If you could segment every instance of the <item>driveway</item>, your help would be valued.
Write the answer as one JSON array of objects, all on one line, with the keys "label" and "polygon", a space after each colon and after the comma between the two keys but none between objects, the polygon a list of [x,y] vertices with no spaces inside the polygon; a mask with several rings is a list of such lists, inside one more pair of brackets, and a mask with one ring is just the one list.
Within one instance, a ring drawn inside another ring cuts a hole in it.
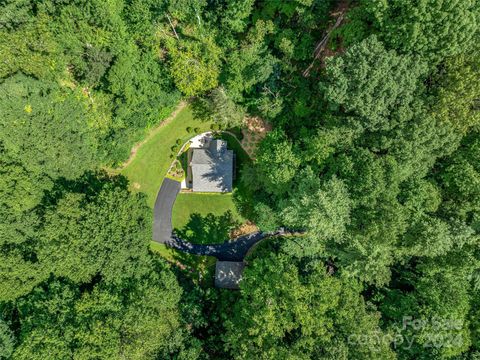
[{"label": "driveway", "polygon": [[190,254],[214,256],[221,261],[243,261],[250,248],[262,240],[268,237],[286,234],[282,229],[274,232],[256,232],[245,235],[232,240],[227,240],[221,244],[202,245],[191,243],[175,236],[172,236],[170,240],[166,243],[167,246]]},{"label": "driveway", "polygon": [[270,236],[285,235],[290,234],[282,228],[274,232],[256,232],[239,237],[233,240],[226,239],[224,243],[207,245],[193,244],[172,234],[172,212],[173,206],[181,186],[180,182],[171,179],[165,178],[158,193],[154,208],[153,240],[166,245],[177,250],[196,255],[207,255],[216,257],[219,261],[242,261],[248,253],[249,249],[262,240]]},{"label": "driveway", "polygon": [[160,243],[166,243],[171,239],[172,233],[172,211],[174,203],[181,187],[181,183],[172,179],[164,178],[156,199],[154,207],[153,237],[153,240]]}]

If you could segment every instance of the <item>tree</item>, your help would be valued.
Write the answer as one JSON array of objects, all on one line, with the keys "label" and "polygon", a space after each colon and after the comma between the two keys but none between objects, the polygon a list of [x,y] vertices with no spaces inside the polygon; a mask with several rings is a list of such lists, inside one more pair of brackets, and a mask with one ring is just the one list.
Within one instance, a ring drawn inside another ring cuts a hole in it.
[{"label": "tree", "polygon": [[[236,359],[250,359],[254,358],[271,359],[312,359],[316,358],[329,359],[368,359],[374,356],[378,359],[394,359],[393,354],[385,343],[375,343],[375,336],[381,336],[381,331],[378,326],[378,315],[366,309],[365,304],[360,294],[361,288],[358,283],[327,274],[325,266],[319,262],[300,264],[285,254],[270,254],[265,257],[255,259],[246,270],[241,285],[241,297],[234,305],[232,317],[226,321],[226,332],[224,339],[232,357]],[[359,334],[365,335],[370,341],[361,343],[355,340]]]},{"label": "tree", "polygon": [[36,80],[20,74],[8,79],[0,85],[0,111],[5,114],[0,120],[0,141],[4,150],[13,158],[22,163],[27,170],[37,174],[44,174],[53,178],[60,177],[72,179],[80,175],[86,170],[95,166],[97,161],[96,155],[97,139],[89,124],[88,104],[77,100],[79,94],[67,89],[62,89],[52,82]]},{"label": "tree", "polygon": [[216,87],[218,83],[219,69],[219,58],[220,50],[211,39],[205,39],[200,42],[182,42],[180,46],[174,44],[170,46],[170,55],[171,61],[170,72],[178,89],[184,94],[188,96],[200,95]]},{"label": "tree", "polygon": [[181,291],[172,273],[162,263],[156,263],[149,273],[135,280],[124,282],[115,287],[100,283],[88,286],[82,291],[77,286],[65,281],[53,280],[35,289],[32,293],[18,301],[17,308],[20,315],[20,332],[19,343],[13,354],[15,359],[42,359],[46,357],[88,359],[108,359],[122,357],[133,359],[169,358],[177,356],[192,359],[196,358],[196,350],[194,344],[189,344],[190,350],[185,347],[188,342],[188,336],[181,323],[178,308]]},{"label": "tree", "polygon": [[[469,279],[472,269],[478,266],[478,260],[475,261],[470,252],[464,249],[454,251],[443,257],[421,261],[412,268],[412,264],[400,268],[392,287],[385,290],[385,297],[382,301],[381,308],[388,326],[401,334],[403,338],[411,342],[410,346],[399,346],[397,351],[402,358],[409,359],[426,358],[424,359],[454,358],[467,350],[470,344],[469,320],[468,316],[470,309],[470,286]],[[412,325],[415,319],[417,324]]]},{"label": "tree", "polygon": [[209,110],[212,118],[216,122],[225,128],[237,127],[242,125],[245,114],[243,109],[240,106],[236,105],[226,93],[224,87],[220,87],[213,90],[212,91],[209,96]]},{"label": "tree", "polygon": [[435,116],[443,122],[449,123],[458,131],[464,134],[471,128],[480,125],[480,112],[478,106],[478,100],[480,97],[480,86],[477,80],[479,73],[480,57],[463,54],[447,60],[443,72],[439,76],[440,83],[437,90],[436,98],[436,102],[433,107]]},{"label": "tree", "polygon": [[46,209],[43,218],[43,228],[39,233],[38,251],[37,256],[40,262],[49,268],[51,273],[68,279],[75,283],[84,283],[92,281],[93,277],[100,276],[107,283],[120,283],[126,278],[135,278],[142,275],[146,270],[142,265],[146,260],[148,245],[151,238],[151,232],[150,225],[151,221],[150,210],[146,207],[144,198],[138,195],[132,195],[124,188],[110,184],[107,179],[104,188],[93,196],[87,196],[81,193],[69,192],[59,198],[56,203]]},{"label": "tree", "polygon": [[449,56],[455,56],[467,50],[474,45],[475,39],[478,32],[478,24],[480,17],[480,6],[475,0],[454,0],[450,1],[436,0],[424,0],[412,2],[396,1],[385,2],[381,0],[367,1],[361,2],[381,39],[387,43],[390,48],[397,49],[403,53],[417,54],[435,63]]},{"label": "tree", "polygon": [[9,359],[12,353],[13,353],[14,345],[14,337],[12,332],[6,323],[2,320],[0,320],[0,359]]},{"label": "tree", "polygon": [[290,193],[291,199],[286,205],[281,214],[281,218],[288,227],[299,229],[304,229],[308,231],[308,235],[312,240],[307,243],[308,252],[318,253],[324,249],[325,242],[329,240],[339,243],[343,243],[346,228],[350,220],[350,215],[351,201],[346,187],[342,181],[336,178],[322,182],[309,170],[299,174],[300,178],[299,182],[295,189]]},{"label": "tree", "polygon": [[261,142],[259,146],[255,163],[259,173],[259,181],[264,184],[266,191],[276,195],[282,195],[289,189],[291,180],[292,180],[300,165],[301,161],[295,152],[291,143],[282,131],[278,130],[269,133],[265,139]]},{"label": "tree", "polygon": [[437,177],[439,182],[443,189],[443,196],[445,200],[442,205],[441,211],[448,217],[454,216],[464,221],[478,229],[480,219],[478,214],[480,209],[480,169],[479,165],[480,157],[480,140],[477,133],[472,133],[464,139],[462,145],[459,149],[448,158],[439,163],[441,171],[438,172]]},{"label": "tree", "polygon": [[242,101],[245,94],[251,93],[255,86],[264,82],[272,75],[277,59],[271,55],[265,44],[265,37],[273,31],[273,23],[269,21],[257,20],[253,28],[248,33],[245,40],[240,44],[240,48],[229,53],[227,59],[228,67],[226,67],[221,75],[221,80],[224,85],[226,90],[230,95],[234,101]]},{"label": "tree", "polygon": [[397,124],[388,116],[394,110],[401,112],[408,110],[419,85],[419,80],[425,72],[425,66],[409,57],[398,55],[393,51],[387,51],[374,35],[361,42],[351,47],[343,56],[334,57],[327,63],[327,83],[323,85],[326,99],[333,110],[343,109],[346,113],[352,113],[360,117],[363,125],[367,130],[389,130]]}]

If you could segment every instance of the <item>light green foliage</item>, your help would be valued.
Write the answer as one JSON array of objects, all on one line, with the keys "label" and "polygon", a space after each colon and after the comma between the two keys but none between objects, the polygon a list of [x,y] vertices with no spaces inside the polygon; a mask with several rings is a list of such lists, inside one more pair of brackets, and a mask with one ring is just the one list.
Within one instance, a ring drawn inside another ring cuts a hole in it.
[{"label": "light green foliage", "polygon": [[[49,79],[53,78],[56,73],[63,70],[61,66],[65,66],[65,60],[61,54],[61,50],[55,41],[52,30],[49,26],[51,19],[46,16],[40,15],[35,22],[29,22],[19,27],[12,31],[8,31],[0,28],[0,56],[2,59],[0,66],[0,78],[4,78],[15,73],[20,71],[26,74]],[[15,14],[12,18],[20,21]],[[3,9],[0,14],[4,14]],[[29,0],[24,3],[30,2]]]},{"label": "light green foliage", "polygon": [[275,131],[268,134],[266,138],[262,141],[258,150],[258,154],[255,163],[260,174],[259,180],[263,183],[266,191],[275,194],[280,195],[286,192],[290,187],[290,182],[294,177],[301,162],[300,158],[298,157],[293,149],[292,145],[281,131]]},{"label": "light green foliage", "polygon": [[[349,216],[351,205],[351,201],[346,187],[342,181],[335,178],[322,183],[310,170],[299,174],[300,178],[297,186],[290,192],[291,200],[282,211],[281,218],[286,225],[292,228],[303,229],[308,230],[309,237],[313,238],[312,242],[308,244],[308,250],[313,252],[322,250],[322,243],[331,240],[338,243],[343,242],[343,238],[346,228],[349,223]],[[320,244],[315,246],[315,241]]]},{"label": "light green foliage", "polygon": [[480,19],[480,6],[476,0],[421,0],[412,2],[397,0],[392,1],[374,0],[367,0],[362,2],[364,9],[369,15],[381,38],[392,48],[397,49],[405,53],[418,54],[427,59],[436,62],[447,56],[454,56],[468,50],[473,45],[478,34],[478,26]]},{"label": "light green foliage", "polygon": [[[403,284],[403,288],[394,288],[386,290],[386,296],[382,310],[388,323],[405,338],[411,339],[412,345],[408,347],[399,347],[398,351],[400,356],[411,359],[421,356],[428,359],[437,359],[452,358],[468,349],[470,342],[468,315],[470,309],[468,288],[469,290],[468,272],[471,265],[463,253],[451,253],[446,258],[421,262],[413,274],[405,268],[399,275],[397,285]],[[403,316],[423,321],[421,326],[414,328],[410,322],[402,329]],[[438,346],[429,346],[433,343]],[[403,290],[409,288],[413,291]]]},{"label": "light green foliage", "polygon": [[273,209],[266,204],[259,201],[255,206],[254,210],[256,217],[256,225],[263,231],[274,231],[278,229],[280,222],[279,215],[275,209]]},{"label": "light green foliage", "polygon": [[[92,0],[62,1],[0,0],[0,358],[39,359],[330,359],[474,360],[480,350],[478,317],[480,202],[479,87],[478,34],[480,6],[477,0],[246,1],[232,0]],[[231,195],[181,194],[174,208],[174,225],[183,237],[194,242],[223,242],[245,215],[264,231],[286,226],[306,233],[266,241],[249,256],[240,292],[212,289],[212,258],[196,258],[155,246],[172,264],[158,264],[147,248],[151,238],[151,214],[142,194],[131,195],[126,188],[145,193],[151,206],[171,160],[172,149],[197,133],[209,130],[214,119],[223,127],[241,125],[244,112],[269,122],[273,129],[260,144],[252,165],[242,150],[236,151],[241,178]],[[404,317],[460,321],[459,329],[409,328],[402,333],[411,346],[391,346],[382,335],[396,335]],[[181,96],[193,96],[210,111],[204,118],[186,108],[161,128],[155,126],[171,112]],[[129,179],[100,175],[95,169],[125,162],[133,146],[153,127],[151,135],[122,172]],[[346,15],[315,61],[314,54],[340,14]],[[456,340],[459,335],[462,341],[451,346],[435,346],[437,340]],[[184,290],[183,294],[170,268],[179,265],[175,272]]]},{"label": "light green foliage", "polygon": [[438,100],[434,107],[435,116],[439,118],[441,122],[447,122],[464,134],[472,127],[480,125],[480,113],[477,102],[480,96],[480,83],[478,80],[480,61],[480,56],[463,55],[454,58],[448,59],[441,77],[441,82],[438,91]]},{"label": "light green foliage", "polygon": [[406,254],[412,256],[421,256],[432,257],[446,254],[453,246],[461,247],[465,244],[474,241],[473,232],[471,228],[461,224],[448,224],[447,222],[431,217],[425,216],[410,226],[404,238],[403,242],[406,247]]},{"label": "light green foliage", "polygon": [[242,94],[251,92],[254,86],[267,80],[272,73],[276,60],[271,54],[269,54],[265,45],[265,36],[273,31],[273,23],[259,20],[255,23],[255,27],[250,30],[246,38],[240,45],[240,49],[232,52],[228,55],[227,61],[229,65],[222,76],[225,87],[229,94],[231,94],[233,100],[237,101],[242,98]]},{"label": "light green foliage", "polygon": [[438,174],[440,182],[443,186],[446,201],[443,205],[443,210],[451,216],[454,215],[470,223],[478,230],[479,220],[478,214],[480,210],[480,170],[479,166],[480,156],[480,140],[477,133],[473,133],[464,139],[463,146],[448,159],[444,164],[442,171]]},{"label": "light green foliage", "polygon": [[355,343],[351,341],[353,335],[360,334],[375,336],[381,334],[378,324],[378,316],[367,310],[359,292],[361,288],[357,283],[327,275],[324,265],[320,263],[298,264],[287,256],[271,254],[264,258],[257,258],[245,272],[240,300],[235,303],[233,317],[226,322],[225,340],[232,357],[236,359],[250,359],[254,358],[271,359],[311,359],[315,358],[336,359],[369,359],[373,356],[378,359],[393,359],[393,354],[385,344]]},{"label": "light green foliage", "polygon": [[181,291],[173,276],[162,266],[134,282],[126,289],[107,287],[101,284],[95,285],[91,291],[81,293],[75,286],[57,281],[50,282],[43,288],[37,288],[28,296],[22,299],[17,305],[21,315],[21,336],[14,354],[14,359],[43,359],[47,357],[62,358],[73,357],[79,359],[90,359],[94,357],[100,359],[116,358],[124,356],[130,359],[150,359],[154,357],[166,358],[183,351],[183,335],[176,306],[180,299]]},{"label": "light green foliage", "polygon": [[178,47],[175,45],[170,47],[171,66],[170,69],[172,76],[177,87],[182,93],[188,96],[193,96],[202,94],[216,87],[218,83],[219,67],[219,57],[220,49],[213,43],[211,39],[202,39],[202,42],[184,42]]},{"label": "light green foliage", "polygon": [[94,166],[96,153],[96,142],[95,135],[88,125],[89,120],[88,105],[87,101],[79,101],[80,94],[67,89],[61,89],[55,83],[38,81],[21,75],[17,75],[0,84],[0,109],[4,115],[0,121],[0,140],[4,149],[13,158],[23,163],[24,167],[35,174],[43,173],[52,177],[60,176],[70,179],[77,177],[84,171]]},{"label": "light green foliage", "polygon": [[227,94],[222,86],[213,90],[212,91],[209,97],[209,110],[210,110],[212,119],[217,123],[226,128],[242,126],[245,114],[243,109],[235,104]]},{"label": "light green foliage", "polygon": [[85,283],[91,281],[94,276],[100,275],[104,281],[117,283],[126,278],[134,278],[141,275],[144,270],[139,264],[145,261],[148,246],[151,236],[150,225],[151,221],[150,212],[143,199],[139,196],[131,196],[127,191],[117,187],[107,187],[90,200],[81,194],[70,193],[59,199],[57,204],[46,211],[43,220],[43,229],[40,233],[38,259],[52,270],[50,271],[60,277],[65,277],[76,283]]},{"label": "light green foliage", "polygon": [[232,0],[227,2],[226,7],[224,11],[223,18],[223,27],[229,31],[240,32],[244,31],[247,21],[248,16],[251,14],[254,3],[254,0]]},{"label": "light green foliage", "polygon": [[14,347],[14,337],[12,332],[6,323],[2,320],[0,320],[0,359],[9,359],[13,351]]},{"label": "light green foliage", "polygon": [[419,77],[424,73],[425,69],[421,64],[407,57],[398,55],[393,51],[387,51],[376,37],[372,36],[360,43],[351,47],[343,56],[333,58],[327,66],[328,80],[325,90],[325,97],[334,108],[350,112],[360,117],[364,127],[369,130],[389,129],[396,125],[388,116],[393,110],[400,111],[407,111],[414,97],[419,81]]}]

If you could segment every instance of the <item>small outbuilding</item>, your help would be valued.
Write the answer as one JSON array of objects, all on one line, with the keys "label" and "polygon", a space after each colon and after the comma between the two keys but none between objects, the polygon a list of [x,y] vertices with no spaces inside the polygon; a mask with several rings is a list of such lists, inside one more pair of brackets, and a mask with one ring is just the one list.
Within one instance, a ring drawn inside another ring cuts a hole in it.
[{"label": "small outbuilding", "polygon": [[191,187],[194,192],[232,192],[233,180],[234,154],[232,150],[227,150],[227,144],[224,140],[214,139],[206,147],[200,148],[195,148],[191,149],[190,162],[189,164],[191,176]]},{"label": "small outbuilding", "polygon": [[242,279],[244,269],[245,265],[243,261],[238,262],[232,261],[216,261],[215,280],[215,287],[219,288],[234,289],[239,289],[239,284]]}]

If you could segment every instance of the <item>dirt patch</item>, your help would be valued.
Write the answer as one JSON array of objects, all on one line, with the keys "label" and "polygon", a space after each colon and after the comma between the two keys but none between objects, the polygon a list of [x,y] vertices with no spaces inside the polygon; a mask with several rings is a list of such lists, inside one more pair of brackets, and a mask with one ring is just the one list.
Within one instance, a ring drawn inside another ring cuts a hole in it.
[{"label": "dirt patch", "polygon": [[133,182],[132,185],[133,189],[138,190],[142,187],[141,186],[138,182]]},{"label": "dirt patch", "polygon": [[247,117],[245,120],[245,126],[242,130],[243,138],[241,142],[242,146],[250,157],[250,158],[254,159],[255,152],[259,142],[265,137],[268,132],[272,130],[271,125],[262,119],[258,117]]},{"label": "dirt patch", "polygon": [[253,223],[249,221],[247,222],[236,229],[232,230],[230,234],[230,238],[233,239],[238,237],[244,235],[259,231],[259,228]]},{"label": "dirt patch", "polygon": [[322,39],[317,43],[315,48],[313,52],[313,60],[309,66],[304,70],[302,74],[304,77],[308,77],[317,64],[319,63],[320,67],[325,67],[325,60],[327,57],[335,55],[343,50],[340,44],[337,48],[337,50],[333,51],[327,46],[329,43],[330,37],[332,33],[335,29],[339,27],[345,22],[346,14],[349,8],[349,4],[347,0],[341,0],[330,14],[331,18],[336,21],[330,25],[326,31]]}]

